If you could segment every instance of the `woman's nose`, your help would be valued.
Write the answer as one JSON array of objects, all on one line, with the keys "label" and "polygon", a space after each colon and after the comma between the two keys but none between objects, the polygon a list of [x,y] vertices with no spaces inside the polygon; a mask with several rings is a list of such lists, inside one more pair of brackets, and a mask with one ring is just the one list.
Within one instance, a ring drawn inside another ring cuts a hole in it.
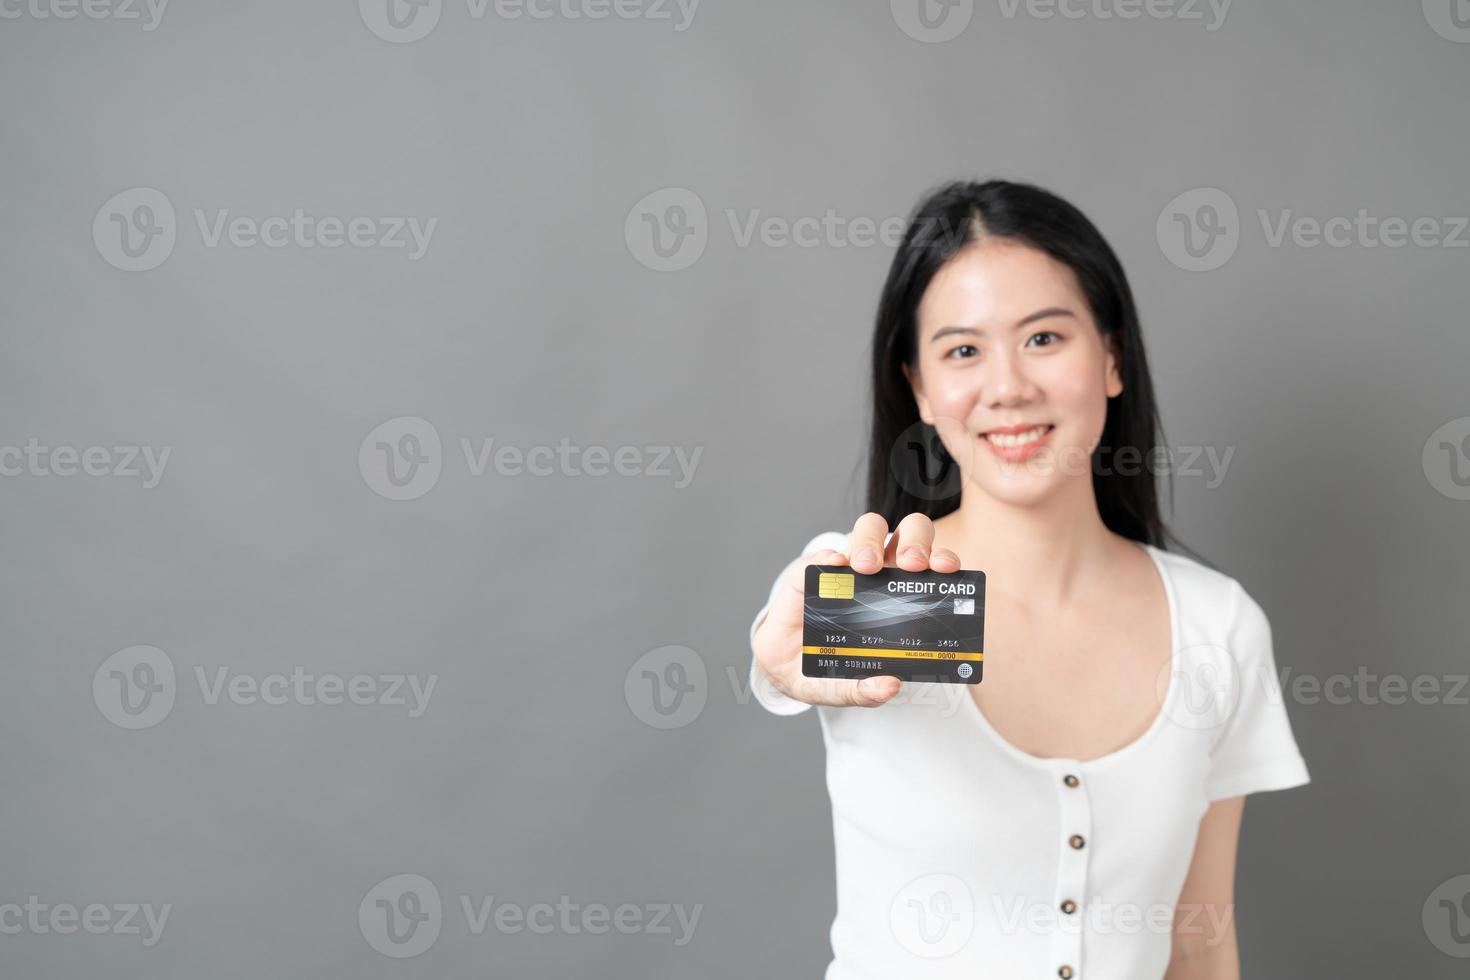
[{"label": "woman's nose", "polygon": [[1034,397],[1035,389],[1025,374],[1023,368],[1015,357],[1000,353],[989,361],[984,379],[983,397],[986,402],[997,407],[1023,403]]}]

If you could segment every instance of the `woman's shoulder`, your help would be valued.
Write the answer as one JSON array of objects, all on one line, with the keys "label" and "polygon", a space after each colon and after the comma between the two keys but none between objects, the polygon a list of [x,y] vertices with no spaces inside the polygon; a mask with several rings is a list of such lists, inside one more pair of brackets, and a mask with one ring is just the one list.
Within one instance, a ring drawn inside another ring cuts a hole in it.
[{"label": "woman's shoulder", "polygon": [[1185,617],[1206,621],[1229,628],[1242,618],[1265,618],[1263,610],[1238,579],[1193,557],[1151,545],[1144,545],[1156,558],[1167,574],[1181,613]]}]

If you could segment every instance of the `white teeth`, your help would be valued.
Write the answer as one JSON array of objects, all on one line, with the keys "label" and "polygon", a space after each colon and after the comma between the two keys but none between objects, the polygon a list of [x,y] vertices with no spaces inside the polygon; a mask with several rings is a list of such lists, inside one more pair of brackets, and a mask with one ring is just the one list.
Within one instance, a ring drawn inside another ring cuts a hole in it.
[{"label": "white teeth", "polygon": [[988,439],[994,444],[1002,447],[1012,447],[1024,445],[1035,441],[1045,435],[1048,430],[1048,426],[1042,425],[1023,433],[1015,434],[1002,434],[996,433],[988,434],[984,437]]}]

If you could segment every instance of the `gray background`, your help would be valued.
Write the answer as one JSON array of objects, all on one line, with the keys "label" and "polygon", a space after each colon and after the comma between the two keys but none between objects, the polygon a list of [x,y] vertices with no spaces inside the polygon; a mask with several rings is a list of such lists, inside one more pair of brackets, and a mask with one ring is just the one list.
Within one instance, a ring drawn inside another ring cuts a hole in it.
[{"label": "gray background", "polygon": [[[864,446],[865,347],[890,248],[739,246],[726,216],[903,216],[923,191],[947,177],[1003,176],[1036,181],[1076,201],[1113,242],[1135,284],[1170,445],[1236,447],[1223,483],[1177,475],[1172,526],[1259,599],[1271,617],[1279,665],[1322,678],[1359,669],[1446,678],[1466,671],[1467,504],[1420,457],[1434,430],[1467,414],[1466,248],[1270,247],[1256,212],[1446,218],[1470,214],[1464,120],[1470,46],[1440,34],[1417,3],[1234,3],[1225,21],[1040,17],[982,1],[959,37],[933,44],[906,35],[887,3],[701,3],[686,31],[669,20],[474,17],[456,0],[423,40],[395,44],[376,36],[350,0],[319,4],[176,2],[151,32],[135,20],[21,16],[0,21],[4,162],[0,445],[172,446],[163,481],[28,473],[0,478],[5,683],[0,686],[0,902],[172,903],[161,942],[116,935],[0,934],[0,974],[19,977],[807,977],[821,975],[833,902],[830,828],[817,717],[774,719],[744,696],[748,624],[777,571],[815,532],[849,526],[862,504],[853,476]],[[1248,803],[1239,870],[1240,935],[1247,976],[1460,977],[1470,944],[1436,943],[1421,914],[1434,889],[1470,868],[1465,839],[1470,708],[1349,702],[1290,705],[1313,784]],[[429,250],[206,247],[193,209],[251,215],[438,217]],[[195,670],[436,675],[439,684],[421,718],[391,706],[206,703]],[[457,896],[516,902],[703,904],[692,942],[651,934],[469,934]],[[695,478],[470,475],[459,438],[498,444],[703,447]],[[358,927],[357,907],[378,881],[405,872],[432,879],[446,903],[438,942],[411,960],[380,956]],[[104,659],[139,643],[165,650],[179,675],[173,711],[144,731],[112,725],[89,693]],[[373,490],[356,457],[373,427],[404,415],[428,419],[443,439],[441,479],[417,500],[391,501]],[[177,245],[154,270],[121,272],[92,241],[92,220],[115,193],[156,187],[177,209]],[[687,187],[707,209],[708,248],[686,269],[658,273],[640,262],[624,223],[645,194]],[[1197,188],[1221,188],[1239,208],[1238,249],[1212,272],[1180,269],[1155,224],[1174,197]],[[702,712],[671,731],[645,723],[634,662],[666,644],[690,647],[707,669]]]}]

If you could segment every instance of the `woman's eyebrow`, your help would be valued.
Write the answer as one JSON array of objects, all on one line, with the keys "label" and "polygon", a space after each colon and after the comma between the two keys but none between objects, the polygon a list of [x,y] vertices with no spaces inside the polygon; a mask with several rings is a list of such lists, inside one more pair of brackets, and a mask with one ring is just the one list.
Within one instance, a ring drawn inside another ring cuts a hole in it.
[{"label": "woman's eyebrow", "polygon": [[1076,317],[1071,310],[1061,307],[1050,307],[1029,315],[1016,323],[1016,329],[1023,327],[1039,320],[1057,316]]},{"label": "woman's eyebrow", "polygon": [[[1075,313],[1068,309],[1061,307],[1049,307],[1031,314],[1021,319],[1014,325],[1013,329],[1019,329],[1039,320],[1057,316],[1075,317]],[[981,335],[984,331],[974,327],[951,325],[940,328],[930,338],[931,343],[949,335],[956,334]]]}]

